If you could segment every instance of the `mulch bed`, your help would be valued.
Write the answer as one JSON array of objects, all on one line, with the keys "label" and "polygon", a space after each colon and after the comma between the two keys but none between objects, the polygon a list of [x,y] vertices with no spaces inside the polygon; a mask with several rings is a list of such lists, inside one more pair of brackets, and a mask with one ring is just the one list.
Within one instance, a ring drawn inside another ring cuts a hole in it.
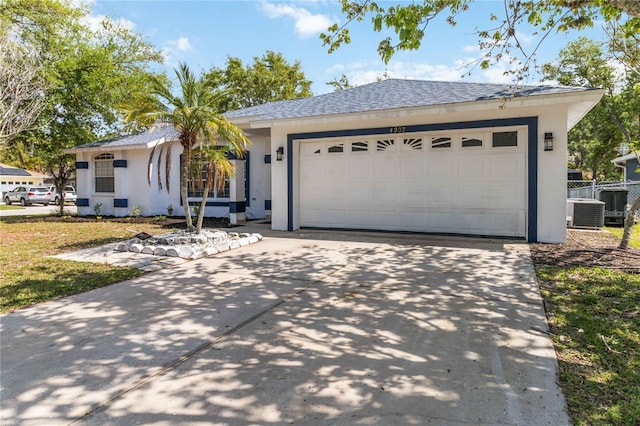
[{"label": "mulch bed", "polygon": [[618,250],[619,239],[606,231],[570,229],[567,232],[567,242],[563,244],[531,244],[530,249],[533,262],[537,266],[574,266],[601,267],[633,273],[640,273],[640,250],[631,247],[626,250]]}]

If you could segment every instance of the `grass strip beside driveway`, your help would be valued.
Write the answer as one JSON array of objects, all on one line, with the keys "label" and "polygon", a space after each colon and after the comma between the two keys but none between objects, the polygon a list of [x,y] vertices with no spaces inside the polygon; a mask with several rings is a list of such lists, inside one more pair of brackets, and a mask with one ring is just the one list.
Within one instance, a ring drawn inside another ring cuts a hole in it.
[{"label": "grass strip beside driveway", "polygon": [[[629,246],[634,247],[640,249],[640,224],[635,224],[632,229],[631,237],[629,242]],[[620,227],[606,227],[605,229],[620,239],[621,239],[623,234],[624,228]]]},{"label": "grass strip beside driveway", "polygon": [[539,267],[537,274],[549,318],[551,336],[555,346],[560,367],[560,384],[566,396],[570,416],[575,425],[630,425],[640,423],[640,276],[601,268],[568,267]]},{"label": "grass strip beside driveway", "polygon": [[146,232],[153,235],[168,232],[160,223],[130,223],[112,222],[107,220],[79,222],[62,218],[53,221],[51,217],[14,218],[8,217],[0,221],[0,262],[3,266],[0,275],[0,312],[6,312],[36,303],[83,292],[138,276],[143,273],[135,268],[123,267],[116,267],[104,264],[70,261],[47,257],[56,254],[123,240],[131,238],[136,232]]},{"label": "grass strip beside driveway", "polygon": [[10,205],[0,204],[0,211],[5,210],[19,210],[24,209],[22,206],[18,205]]}]

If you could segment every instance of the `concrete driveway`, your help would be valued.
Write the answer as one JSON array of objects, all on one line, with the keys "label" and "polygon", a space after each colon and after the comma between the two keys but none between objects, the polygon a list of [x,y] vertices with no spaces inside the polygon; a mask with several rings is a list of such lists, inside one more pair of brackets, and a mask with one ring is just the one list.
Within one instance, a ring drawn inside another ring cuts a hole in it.
[{"label": "concrete driveway", "polygon": [[564,399],[556,383],[557,365],[526,245],[506,241],[397,234],[315,231],[272,233],[261,229],[267,238],[257,244],[149,274],[133,280],[8,314],[1,318],[1,424],[11,424],[299,424],[425,424],[568,425]]}]

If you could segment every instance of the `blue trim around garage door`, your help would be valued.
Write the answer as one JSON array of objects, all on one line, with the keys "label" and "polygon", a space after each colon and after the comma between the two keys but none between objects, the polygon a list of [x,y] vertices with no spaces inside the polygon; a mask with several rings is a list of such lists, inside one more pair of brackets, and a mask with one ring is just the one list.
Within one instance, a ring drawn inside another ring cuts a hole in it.
[{"label": "blue trim around garage door", "polygon": [[[538,137],[538,117],[520,117],[513,118],[430,124],[407,126],[402,126],[402,133],[408,133],[434,131],[473,129],[494,127],[527,126],[528,143],[527,148],[528,167],[527,222],[527,242],[537,242],[537,213],[538,185],[537,181],[538,159],[537,141]],[[287,178],[288,230],[293,231],[293,219],[294,215],[293,202],[294,185],[293,170],[293,140],[312,139],[334,137],[378,135],[392,133],[395,128],[385,127],[354,129],[319,132],[287,134]]]}]

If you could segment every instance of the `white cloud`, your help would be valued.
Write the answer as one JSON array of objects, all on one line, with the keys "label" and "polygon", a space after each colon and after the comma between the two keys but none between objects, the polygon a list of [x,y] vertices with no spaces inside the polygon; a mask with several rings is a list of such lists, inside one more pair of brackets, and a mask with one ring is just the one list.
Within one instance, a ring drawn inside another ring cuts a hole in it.
[{"label": "white cloud", "polygon": [[304,38],[314,35],[326,30],[332,23],[331,19],[328,16],[320,14],[313,14],[306,9],[294,6],[283,4],[275,4],[264,1],[260,3],[262,10],[268,18],[273,19],[284,17],[289,17],[294,19],[295,23],[295,29],[298,35]]},{"label": "white cloud", "polygon": [[478,45],[464,45],[462,49],[463,52],[468,53],[478,52],[480,50]]},{"label": "white cloud", "polygon": [[182,51],[187,51],[192,49],[192,47],[187,37],[181,37],[174,42],[177,49],[177,50]]},{"label": "white cloud", "polygon": [[327,74],[331,75],[344,73],[352,85],[360,85],[374,82],[379,78],[386,74],[391,78],[408,79],[430,80],[451,81],[460,80],[464,71],[455,66],[441,65],[443,64],[434,65],[416,62],[392,62],[386,68],[378,61],[360,61],[347,64],[337,64],[327,70]]},{"label": "white cloud", "polygon": [[[102,29],[102,22],[106,19],[111,19],[104,15],[88,15],[83,17],[81,21],[90,29],[93,31],[98,31]],[[135,31],[136,25],[131,21],[124,18],[117,18],[119,19],[113,20],[114,24],[120,27],[127,29],[131,31]]]},{"label": "white cloud", "polygon": [[179,56],[178,54],[182,52],[186,52],[194,49],[193,48],[188,37],[179,37],[178,39],[166,41],[162,49],[162,53],[166,62],[171,62],[175,56]]},{"label": "white cloud", "polygon": [[[408,62],[404,61],[392,62],[385,67],[377,60],[332,65],[326,72],[328,76],[327,81],[338,78],[340,74],[345,74],[351,84],[357,86],[374,82],[386,74],[391,78],[444,81],[462,81],[507,84],[513,84],[513,75],[505,72],[516,69],[516,64],[511,64],[506,60],[501,61],[485,70],[476,67],[469,76],[465,75],[471,70],[466,65],[472,62],[474,58],[468,58],[455,61],[451,64],[430,64],[418,62]],[[528,84],[538,84],[538,82],[528,82]]]}]

